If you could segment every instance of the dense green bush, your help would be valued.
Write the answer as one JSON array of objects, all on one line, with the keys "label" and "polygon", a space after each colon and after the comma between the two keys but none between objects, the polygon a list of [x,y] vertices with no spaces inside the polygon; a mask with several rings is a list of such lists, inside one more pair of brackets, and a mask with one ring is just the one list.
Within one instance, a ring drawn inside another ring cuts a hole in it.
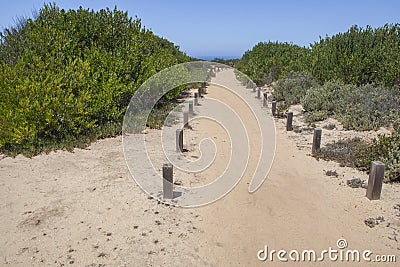
[{"label": "dense green bush", "polygon": [[284,101],[288,104],[296,104],[300,103],[301,98],[303,97],[310,88],[318,87],[318,84],[313,77],[307,74],[302,73],[298,72],[291,72],[284,78],[277,81],[273,88],[274,88],[273,97],[278,101]]},{"label": "dense green bush", "polygon": [[[53,4],[43,6],[34,19],[23,20],[13,28],[7,29],[0,36],[0,151],[8,154],[23,153],[30,155],[56,148],[71,148],[76,145],[84,145],[94,138],[116,134],[121,131],[122,118],[132,95],[143,82],[158,71],[178,63],[187,61],[190,59],[170,42],[155,35],[150,31],[143,28],[139,19],[132,20],[125,11],[104,9],[97,12],[83,9],[65,11]],[[165,98],[172,99],[179,95],[183,88],[178,88],[168,94]]]},{"label": "dense green bush", "polygon": [[272,82],[287,75],[292,71],[297,72],[307,69],[309,50],[289,43],[267,42],[261,42],[245,53],[240,60],[236,63],[236,67],[241,71],[246,74],[259,86]]},{"label": "dense green bush", "polygon": [[378,85],[394,86],[400,84],[400,55],[399,51],[400,43],[400,24],[391,25],[387,24],[382,27],[373,29],[372,27],[368,26],[364,29],[355,25],[346,32],[337,34],[323,39],[311,46],[312,55],[311,72],[321,83],[334,79],[339,79],[346,83],[361,85],[372,83]]},{"label": "dense green bush", "polygon": [[388,25],[374,29],[368,25],[365,29],[353,25],[346,33],[339,33],[331,37],[321,38],[309,48],[303,48],[293,44],[273,42],[261,43],[254,46],[251,50],[247,51],[237,63],[237,68],[248,75],[257,83],[265,84],[283,77],[291,71],[299,71],[312,74],[321,84],[331,80],[340,80],[347,84],[362,85],[370,83],[377,85],[395,86],[400,84],[400,24]]}]

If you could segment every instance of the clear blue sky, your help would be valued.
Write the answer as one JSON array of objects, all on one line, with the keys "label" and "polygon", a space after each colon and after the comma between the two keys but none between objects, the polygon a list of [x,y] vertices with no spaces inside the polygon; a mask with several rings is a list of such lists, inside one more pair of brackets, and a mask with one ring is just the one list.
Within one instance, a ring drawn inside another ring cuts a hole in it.
[{"label": "clear blue sky", "polygon": [[[112,8],[116,5],[120,10],[127,10],[130,16],[137,16],[142,19],[142,24],[158,35],[168,39],[181,47],[188,55],[198,57],[230,56],[239,57],[260,41],[275,41],[290,42],[303,46],[307,46],[322,37],[345,31],[354,24],[364,27],[368,25],[375,27],[382,26],[386,23],[400,23],[400,1],[392,0],[359,0],[355,1],[347,0],[338,0],[326,1],[322,0],[286,1],[282,0],[266,1],[257,0],[239,1],[213,0],[189,1],[164,0],[152,1],[121,0],[117,1],[93,0],[82,1],[74,0],[60,0],[54,2],[63,9],[76,9],[80,6],[96,10],[107,7]],[[46,0],[6,0],[1,3],[0,16],[0,29],[12,25],[14,19],[19,16],[31,16],[33,9],[39,10]]]}]

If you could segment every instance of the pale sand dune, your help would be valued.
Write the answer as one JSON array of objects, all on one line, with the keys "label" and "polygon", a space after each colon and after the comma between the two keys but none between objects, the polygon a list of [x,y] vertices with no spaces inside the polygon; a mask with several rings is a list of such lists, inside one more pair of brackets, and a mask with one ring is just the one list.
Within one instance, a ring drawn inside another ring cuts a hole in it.
[{"label": "pale sand dune", "polygon": [[[244,177],[234,190],[219,201],[201,208],[191,209],[173,208],[158,203],[143,193],[130,176],[125,164],[120,137],[101,140],[93,144],[86,150],[77,149],[72,153],[61,151],[28,159],[21,156],[0,160],[0,193],[2,205],[0,211],[2,222],[0,226],[0,266],[223,266],[379,266],[375,263],[345,264],[341,262],[333,263],[327,260],[322,263],[298,263],[258,262],[256,253],[266,245],[271,249],[299,250],[306,249],[322,250],[331,247],[336,249],[336,241],[340,238],[346,239],[350,249],[368,249],[378,254],[396,254],[400,260],[399,243],[394,239],[398,232],[400,215],[392,206],[400,204],[399,185],[384,185],[381,201],[371,201],[365,198],[365,189],[352,189],[342,182],[355,176],[365,179],[365,175],[348,168],[339,168],[336,163],[317,161],[309,156],[306,149],[298,150],[294,133],[286,133],[282,120],[277,121],[277,153],[269,176],[260,189],[252,194],[248,194],[248,183],[258,155],[256,138],[258,134],[247,108],[237,103],[235,110],[249,123],[250,145],[255,151],[250,157],[250,163]],[[195,144],[205,137],[212,137],[220,152],[213,166],[202,174],[188,175],[176,170],[176,180],[188,185],[200,185],[211,181],[221,173],[226,166],[229,147],[226,143],[227,135],[220,127],[209,121],[197,120],[185,134],[186,157],[199,157]],[[209,86],[207,97],[216,97],[233,104],[237,100],[216,86]],[[160,150],[152,148],[149,152],[155,166],[160,166],[166,160]],[[366,218],[384,216],[386,220],[372,229],[363,224]],[[145,137],[156,145],[159,141],[160,131],[150,130]],[[341,176],[337,179],[326,176],[322,170],[337,169]],[[218,72],[217,79],[233,79],[233,72]]]}]

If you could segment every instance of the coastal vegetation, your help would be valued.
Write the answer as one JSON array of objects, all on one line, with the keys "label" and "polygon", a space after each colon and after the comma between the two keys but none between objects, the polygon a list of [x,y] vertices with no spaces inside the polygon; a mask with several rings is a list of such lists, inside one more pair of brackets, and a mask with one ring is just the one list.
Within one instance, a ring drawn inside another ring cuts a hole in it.
[{"label": "coastal vegetation", "polygon": [[[123,115],[134,92],[143,82],[156,73],[172,65],[189,61],[189,57],[183,53],[172,43],[155,35],[144,27],[138,18],[132,19],[127,13],[116,9],[104,9],[97,11],[82,9],[65,11],[54,4],[46,4],[32,18],[19,20],[13,27],[4,30],[0,36],[0,152],[10,155],[21,153],[30,156],[46,151],[57,149],[72,149],[77,146],[82,148],[95,139],[115,135],[121,132]],[[180,87],[166,95],[162,102],[167,103],[176,98],[184,88]],[[149,126],[158,126],[160,112],[153,112],[148,121]],[[157,107],[164,111],[166,106],[161,104]]]},{"label": "coastal vegetation", "polygon": [[351,165],[363,169],[367,169],[372,160],[381,160],[386,164],[387,170],[385,176],[386,181],[400,181],[400,144],[399,140],[400,96],[400,30],[400,24],[387,25],[378,28],[353,26],[346,32],[323,38],[306,48],[287,43],[271,42],[259,43],[250,50],[246,52],[236,65],[238,69],[251,77],[259,86],[267,84],[272,85],[274,89],[273,97],[285,107],[295,104],[302,104],[306,121],[311,124],[317,121],[323,120],[331,116],[341,122],[345,128],[359,131],[370,130],[377,130],[381,127],[392,129],[392,136],[381,136],[370,142],[365,142],[360,139],[341,141],[337,144],[331,144],[321,150],[317,157],[342,161],[350,161]]}]

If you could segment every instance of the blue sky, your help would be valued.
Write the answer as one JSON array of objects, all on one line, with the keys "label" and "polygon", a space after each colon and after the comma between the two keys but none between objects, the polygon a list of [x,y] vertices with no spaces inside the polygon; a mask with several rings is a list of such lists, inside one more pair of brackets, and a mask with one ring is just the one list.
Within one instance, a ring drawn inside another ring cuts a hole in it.
[{"label": "blue sky", "polygon": [[[201,57],[239,57],[260,41],[275,41],[290,42],[303,46],[307,46],[322,37],[346,31],[349,27],[355,24],[364,27],[368,25],[375,27],[382,26],[386,23],[400,23],[400,1],[385,0],[377,1],[365,0],[361,1],[341,0],[326,1],[322,0],[286,1],[282,0],[266,1],[230,1],[222,0],[180,1],[174,0],[166,1],[138,1],[132,0],[108,1],[102,0],[96,1],[60,0],[54,2],[63,9],[75,9],[80,6],[96,10],[107,7],[112,8],[116,5],[120,10],[127,10],[130,16],[137,16],[142,19],[142,24],[158,35],[164,37],[178,45],[190,56]],[[12,0],[2,2],[0,10],[0,29],[12,25],[14,19],[19,16],[31,16],[33,9],[39,10],[45,0]]]}]

